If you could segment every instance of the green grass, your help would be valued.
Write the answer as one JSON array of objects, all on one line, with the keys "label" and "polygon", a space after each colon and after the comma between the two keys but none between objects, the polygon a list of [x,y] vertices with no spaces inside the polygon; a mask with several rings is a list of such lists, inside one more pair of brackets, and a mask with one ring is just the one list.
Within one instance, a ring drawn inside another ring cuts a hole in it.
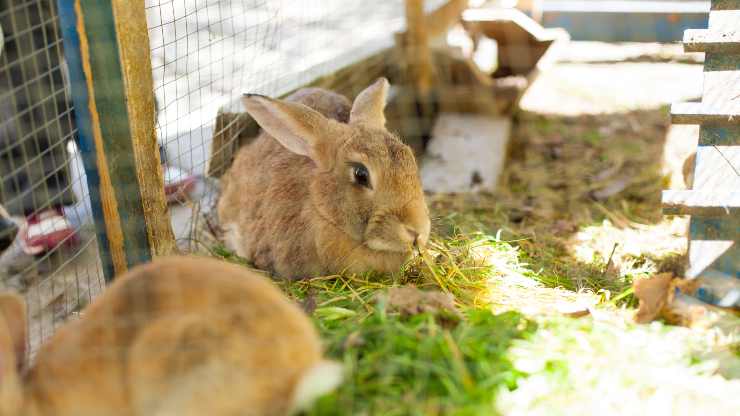
[{"label": "green grass", "polygon": [[447,414],[470,415],[492,414],[495,407],[495,393],[502,388],[515,388],[517,379],[523,374],[514,369],[506,354],[513,340],[522,339],[533,332],[535,325],[520,314],[511,312],[495,315],[488,310],[474,309],[468,310],[463,320],[453,324],[446,324],[430,314],[422,314],[406,318],[389,313],[381,305],[363,320],[353,316],[345,320],[319,321],[319,328],[330,346],[329,355],[344,362],[350,376],[338,391],[322,399],[314,408],[310,415],[424,415]]},{"label": "green grass", "polygon": [[[536,323],[515,311],[494,314],[489,307],[492,275],[519,269],[518,253],[511,244],[481,233],[455,233],[444,238],[434,237],[424,256],[417,256],[395,275],[356,275],[344,274],[280,283],[286,293],[309,310],[327,346],[327,355],[344,363],[348,378],[338,391],[321,399],[309,415],[427,415],[444,414],[467,415],[494,414],[496,392],[516,387],[516,381],[523,373],[515,370],[507,357],[508,348],[514,340],[524,339],[535,331]],[[387,307],[385,294],[389,288],[411,284],[422,290],[437,290],[453,294],[460,316],[442,312],[405,316]],[[244,264],[244,260],[217,246],[212,253],[227,260]]]},{"label": "green grass", "polygon": [[[665,112],[616,115],[563,119],[527,114],[515,133],[520,154],[509,161],[499,189],[493,194],[429,196],[434,228],[431,246],[394,275],[336,275],[279,283],[287,294],[305,307],[322,335],[329,356],[345,364],[347,378],[339,390],[321,399],[308,415],[491,415],[650,414],[655,408],[687,414],[730,414],[740,395],[740,380],[728,380],[740,376],[740,326],[733,320],[726,331],[678,328],[658,323],[637,326],[630,321],[636,303],[631,286],[633,280],[663,271],[682,272],[680,236],[686,224],[680,219],[665,219],[660,212],[660,191],[666,184],[657,160],[662,158]],[[453,294],[460,316],[443,313],[402,316],[387,304],[385,295],[390,288],[409,285]],[[591,315],[576,320],[562,316],[557,303],[580,303],[584,298],[591,307]],[[624,177],[629,183],[621,192],[596,202],[590,193]],[[245,261],[216,246],[211,254],[239,263]]]},{"label": "green grass", "polygon": [[[722,365],[738,376],[737,339],[723,342],[727,350],[723,365],[710,354],[717,333],[696,331],[657,324],[640,326],[630,322],[631,311],[617,308],[603,296],[594,316],[574,320],[557,314],[525,313],[528,307],[575,299],[573,290],[546,288],[547,270],[535,271],[526,261],[533,255],[522,241],[507,242],[486,234],[462,232],[463,227],[448,227],[449,235],[434,237],[429,252],[415,258],[395,275],[337,275],[279,283],[288,295],[304,306],[313,319],[325,343],[327,356],[343,363],[347,377],[338,390],[320,399],[307,415],[402,415],[591,414],[607,407],[612,414],[643,414],[668,393],[676,402],[695,410],[710,409],[716,414],[732,414],[719,397],[740,397],[740,380],[730,381],[715,375]],[[387,304],[387,289],[412,284],[423,290],[438,290],[453,294],[460,316],[442,312],[404,316]],[[244,263],[242,259],[218,247],[213,253],[231,261]],[[555,265],[556,257],[540,259],[541,264]],[[663,387],[674,379],[680,381],[680,387]],[[518,287],[514,282],[532,282]],[[465,223],[460,214],[453,219]]]}]

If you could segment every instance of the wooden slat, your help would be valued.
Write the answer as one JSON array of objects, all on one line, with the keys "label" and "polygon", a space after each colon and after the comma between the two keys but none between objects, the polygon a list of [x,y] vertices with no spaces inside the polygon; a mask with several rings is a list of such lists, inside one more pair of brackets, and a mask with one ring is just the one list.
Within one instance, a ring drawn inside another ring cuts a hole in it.
[{"label": "wooden slat", "polygon": [[715,192],[709,191],[683,190],[664,190],[662,194],[663,213],[670,215],[693,215],[709,217],[732,215],[740,214],[740,191]]},{"label": "wooden slat", "polygon": [[671,107],[671,120],[673,124],[702,124],[725,125],[736,125],[740,124],[740,108],[729,112],[727,108],[712,108],[706,106],[702,103],[684,102],[682,103],[674,103]]},{"label": "wooden slat", "polygon": [[711,11],[730,10],[740,10],[740,0],[713,0],[711,3]]},{"label": "wooden slat", "polygon": [[132,147],[150,250],[152,256],[164,256],[174,253],[177,249],[169,215],[164,188],[164,180],[155,128],[155,111],[152,70],[144,0],[112,0],[112,5],[115,18],[116,32],[121,57],[126,101],[131,135]]},{"label": "wooden slat", "polygon": [[[117,1],[115,6],[124,7],[116,13],[112,2],[98,2],[94,0],[80,0],[73,2],[60,2],[60,21],[63,31],[75,109],[81,153],[84,161],[96,225],[103,269],[107,280],[135,265],[150,260],[153,254],[164,254],[175,245],[164,203],[164,197],[154,127],[152,87],[143,0],[136,0],[132,5]],[[119,26],[117,19],[133,19]]]},{"label": "wooden slat", "polygon": [[737,25],[740,23],[740,9],[734,9],[732,10],[713,11],[709,13],[708,26],[709,30],[718,33],[731,33],[739,29]]},{"label": "wooden slat", "polygon": [[701,29],[689,29],[684,32],[683,44],[685,52],[711,52],[734,53],[740,52],[740,30],[733,30],[729,32],[718,32],[713,30]]},{"label": "wooden slat", "polygon": [[715,127],[707,126],[700,129],[699,138],[699,144],[702,146],[733,146],[735,145],[740,146],[740,124],[733,126],[729,126]]},{"label": "wooden slat", "polygon": [[423,4],[425,0],[406,0],[405,7],[407,30],[403,38],[404,42],[403,48],[408,68],[409,77],[413,84],[420,94],[426,94],[430,89],[433,81],[434,71],[432,64],[432,59],[431,52],[429,48],[429,34],[427,30]]},{"label": "wooden slat", "polygon": [[[709,145],[709,146],[700,145],[696,150],[696,158],[692,190],[713,191],[719,193],[730,191],[740,190],[740,146]],[[701,130],[711,129],[702,125]]]}]

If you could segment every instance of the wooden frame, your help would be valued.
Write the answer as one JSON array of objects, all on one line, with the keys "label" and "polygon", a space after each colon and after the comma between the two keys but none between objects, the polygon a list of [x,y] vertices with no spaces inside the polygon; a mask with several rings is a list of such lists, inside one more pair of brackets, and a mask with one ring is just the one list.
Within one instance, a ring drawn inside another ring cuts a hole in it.
[{"label": "wooden frame", "polygon": [[78,139],[88,181],[100,252],[106,281],[136,264],[148,261],[154,256],[168,254],[176,249],[165,199],[161,167],[154,126],[154,104],[152,74],[148,45],[148,35],[143,0],[100,2],[93,0],[58,1],[59,11],[78,129]]}]

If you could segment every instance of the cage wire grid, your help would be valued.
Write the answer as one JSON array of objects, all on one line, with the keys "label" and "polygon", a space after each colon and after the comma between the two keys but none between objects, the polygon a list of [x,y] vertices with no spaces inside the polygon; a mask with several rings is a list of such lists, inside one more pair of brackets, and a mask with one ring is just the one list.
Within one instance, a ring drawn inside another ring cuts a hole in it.
[{"label": "cage wire grid", "polygon": [[[174,181],[193,175],[203,177],[209,171],[220,170],[228,159],[211,154],[214,135],[223,135],[225,147],[213,150],[224,152],[233,145],[239,134],[235,119],[216,129],[215,124],[219,111],[238,113],[243,112],[239,98],[244,92],[255,93],[276,97],[282,96],[320,77],[393,44],[393,33],[404,27],[404,2],[400,0],[380,2],[367,2],[359,0],[219,0],[206,2],[191,0],[147,0],[146,7],[153,72],[155,97],[158,104],[157,133],[165,162],[178,170],[166,176]],[[208,183],[196,193],[195,201],[188,206],[193,209],[174,209],[173,226],[180,248],[191,250],[202,248],[202,242],[212,242],[212,233],[199,231],[209,228],[202,223],[213,218],[216,192],[212,183]],[[334,82],[338,85],[351,85],[354,77],[350,74]],[[444,1],[425,1],[425,8],[432,10]]]},{"label": "cage wire grid", "polygon": [[[0,0],[0,24],[3,34],[3,42],[0,51],[0,204],[16,224],[17,237],[11,246],[0,254],[0,273],[2,287],[22,293],[28,305],[29,325],[29,351],[33,355],[40,343],[51,335],[57,326],[101,291],[104,284],[94,229],[89,224],[91,216],[88,193],[82,163],[77,154],[75,141],[76,130],[70,94],[66,79],[56,2],[39,0],[25,1]],[[35,237],[55,235],[55,237],[42,243],[43,249],[37,249]]]}]

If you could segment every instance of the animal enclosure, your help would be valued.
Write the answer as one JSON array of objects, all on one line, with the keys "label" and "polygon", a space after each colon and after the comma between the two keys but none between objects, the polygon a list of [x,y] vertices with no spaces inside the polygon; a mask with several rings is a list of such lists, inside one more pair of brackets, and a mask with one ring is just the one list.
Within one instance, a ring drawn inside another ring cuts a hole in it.
[{"label": "animal enclosure", "polygon": [[[543,32],[532,35],[523,30],[509,48],[532,48],[514,61],[503,60],[495,78],[477,70],[462,56],[451,55],[428,42],[446,43],[446,34],[466,5],[464,1],[386,2],[375,4],[359,1],[148,1],[131,4],[33,0],[3,3],[0,13],[4,36],[0,68],[2,80],[2,207],[26,228],[7,231],[18,237],[3,255],[2,268],[6,285],[25,294],[31,309],[33,345],[50,336],[56,325],[89,302],[113,276],[156,255],[181,250],[197,253],[213,243],[212,209],[218,193],[218,179],[228,167],[237,149],[257,134],[258,125],[243,113],[239,98],[244,91],[280,98],[304,86],[321,86],[351,97],[382,75],[394,84],[389,104],[389,122],[418,153],[422,151],[431,132],[431,120],[440,109],[484,111],[493,114],[510,111],[544,51],[557,38]],[[489,48],[482,56],[492,72],[496,64]],[[413,21],[432,29],[414,32],[404,28]],[[432,82],[445,89],[432,97],[428,90]],[[432,57],[437,68],[430,72]],[[473,45],[461,43],[469,52]]]},{"label": "animal enclosure", "polygon": [[[662,398],[712,414],[727,414],[740,397],[737,311],[740,304],[738,261],[738,129],[740,82],[737,37],[739,3],[734,0],[656,2],[419,0],[111,0],[0,0],[0,281],[3,289],[24,295],[29,313],[29,358],[62,324],[76,318],[119,274],[155,258],[176,253],[203,255],[253,268],[256,264],[229,247],[217,210],[226,176],[239,151],[266,131],[245,110],[244,93],[285,100],[304,88],[322,87],[352,100],[381,77],[389,80],[384,125],[414,151],[431,225],[429,243],[395,273],[340,273],[273,281],[308,313],[325,343],[327,356],[343,362],[350,377],[339,393],[328,398],[308,414],[473,414],[550,414],[567,407],[565,413],[588,414],[608,395],[610,409],[620,408],[631,397],[654,397],[625,411],[639,414]],[[722,324],[691,332],[668,324],[691,325],[711,318]],[[688,29],[684,45],[589,42],[681,41],[674,35]],[[710,359],[693,348],[706,342],[721,351]],[[644,297],[651,289],[663,295],[652,303]],[[658,282],[660,288],[639,286],[643,281]],[[678,377],[686,383],[662,389]]]}]

